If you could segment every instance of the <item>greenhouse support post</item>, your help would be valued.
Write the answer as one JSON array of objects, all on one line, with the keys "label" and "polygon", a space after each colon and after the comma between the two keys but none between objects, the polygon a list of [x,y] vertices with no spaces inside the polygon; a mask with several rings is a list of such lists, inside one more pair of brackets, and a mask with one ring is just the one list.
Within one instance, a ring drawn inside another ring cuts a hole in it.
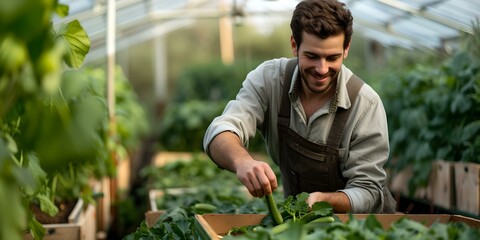
[{"label": "greenhouse support post", "polygon": [[110,121],[115,120],[115,48],[116,48],[115,44],[116,16],[116,7],[115,0],[108,0],[107,11],[107,34],[106,38],[107,42],[106,41],[107,61],[107,90],[108,112]]},{"label": "greenhouse support post", "polygon": [[[109,127],[109,133],[108,137],[111,138],[116,139],[116,129],[115,106],[115,65],[116,37],[116,4],[115,0],[108,0],[107,11],[107,19],[106,34],[107,32],[106,40],[107,62],[107,101],[108,105]],[[115,202],[117,198],[116,188],[117,188],[116,178],[112,177],[110,180],[110,199]],[[112,218],[115,218],[116,214],[115,208],[114,208],[112,203],[110,213]],[[117,161],[115,152],[113,151],[110,153],[116,167],[117,165]]]}]

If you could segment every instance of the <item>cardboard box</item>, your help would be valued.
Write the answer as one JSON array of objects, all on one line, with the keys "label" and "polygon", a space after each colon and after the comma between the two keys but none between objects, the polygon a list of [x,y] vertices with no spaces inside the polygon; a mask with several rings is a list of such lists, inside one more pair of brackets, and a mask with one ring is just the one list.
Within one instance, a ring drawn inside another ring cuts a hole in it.
[{"label": "cardboard box", "polygon": [[[253,226],[259,224],[266,215],[264,214],[204,214],[202,215],[196,215],[194,224],[196,236],[197,239],[212,240],[217,240],[228,233],[233,227]],[[438,214],[418,214],[413,215],[403,214],[377,214],[376,216],[384,228],[384,229],[388,229],[392,222],[404,217],[430,225],[436,221],[443,223],[452,222],[464,222],[473,227],[480,228],[480,220],[479,220],[458,215]],[[350,218],[347,214],[336,214],[343,223]],[[365,218],[370,214],[352,214],[357,219],[361,219]]]}]

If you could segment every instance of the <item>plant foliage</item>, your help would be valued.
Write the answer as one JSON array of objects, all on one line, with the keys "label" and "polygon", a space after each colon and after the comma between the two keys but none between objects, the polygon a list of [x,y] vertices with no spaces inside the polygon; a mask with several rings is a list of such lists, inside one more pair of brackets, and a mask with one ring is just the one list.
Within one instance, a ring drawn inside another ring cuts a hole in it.
[{"label": "plant foliage", "polygon": [[429,176],[432,161],[438,159],[452,161],[480,162],[480,107],[480,60],[478,40],[480,33],[479,26],[475,26],[475,34],[465,36],[465,45],[439,67],[425,66],[419,65],[411,71],[401,74],[392,75],[382,83],[382,93],[389,123],[391,154],[395,160],[390,163],[394,170],[399,170],[412,165],[414,178],[410,180],[409,185],[410,193],[413,193],[417,186],[425,186]]},{"label": "plant foliage", "polygon": [[[77,20],[54,25],[52,21],[54,14],[63,17],[68,15],[68,7],[57,0],[26,0],[22,1],[0,1],[0,195],[0,239],[23,239],[23,233],[28,229],[35,239],[42,239],[45,231],[31,210],[31,206],[36,205],[46,214],[55,215],[58,211],[57,203],[82,197],[88,204],[94,201],[90,184],[92,178],[113,174],[114,168],[110,153],[114,147],[110,143],[107,135],[109,130],[105,93],[99,81],[86,72],[80,70],[86,55],[90,49],[90,39]],[[127,144],[129,137],[125,137],[119,144]],[[131,99],[127,101],[132,105]]]}]

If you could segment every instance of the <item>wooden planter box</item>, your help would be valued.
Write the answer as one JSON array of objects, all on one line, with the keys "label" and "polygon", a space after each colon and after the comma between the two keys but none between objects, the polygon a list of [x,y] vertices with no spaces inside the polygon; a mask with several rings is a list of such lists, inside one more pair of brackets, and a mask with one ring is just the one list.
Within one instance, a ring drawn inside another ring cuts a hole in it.
[{"label": "wooden planter box", "polygon": [[[66,239],[71,240],[91,240],[96,239],[96,208],[92,205],[84,206],[83,200],[79,199],[75,207],[71,213],[68,218],[70,222],[59,224],[45,224],[41,225],[46,229],[46,234],[43,240],[62,240]],[[33,240],[32,236],[28,231],[24,235],[24,240]]]},{"label": "wooden planter box", "polygon": [[196,188],[171,188],[173,189],[168,189],[164,190],[154,189],[149,191],[149,210],[145,213],[145,217],[146,223],[148,227],[151,227],[157,222],[161,215],[165,213],[165,210],[161,209],[158,209],[157,204],[157,199],[161,198],[166,195],[164,194],[180,195],[184,193],[187,193],[196,192]]},{"label": "wooden planter box", "polygon": [[208,159],[208,157],[205,153],[199,152],[200,153],[186,152],[159,152],[154,156],[152,160],[154,166],[163,166],[169,163],[177,161],[191,161],[196,156],[197,156],[202,159]]},{"label": "wooden planter box", "polygon": [[[409,196],[408,182],[413,176],[413,170],[411,167],[407,167],[399,172],[395,173],[390,176],[390,180],[389,189],[394,197],[398,194],[400,194],[404,196]],[[428,189],[427,187],[417,187],[417,188],[412,197],[418,199],[427,199]]]},{"label": "wooden planter box", "polygon": [[432,169],[429,180],[429,190],[428,199],[432,201],[434,205],[442,207],[446,209],[455,209],[455,192],[454,173],[453,162],[449,161],[437,160],[432,163]]},{"label": "wooden planter box", "polygon": [[[235,227],[251,226],[260,224],[262,220],[266,215],[262,214],[205,214],[201,215],[195,215],[195,219],[194,226],[196,235],[196,239],[209,240],[218,240],[228,233],[228,231]],[[421,222],[428,226],[437,221],[442,223],[453,222],[463,222],[471,226],[476,228],[480,227],[480,220],[470,218],[458,215],[438,214],[420,214],[416,215],[400,214],[376,214],[377,218],[382,225],[384,229],[388,229],[393,222],[405,217],[409,219]],[[350,218],[347,214],[336,214],[343,223]],[[369,214],[352,214],[357,219],[361,219],[366,218]]]},{"label": "wooden planter box", "polygon": [[456,207],[455,195],[456,197],[455,188],[455,174],[453,166],[454,166],[453,162],[441,160],[436,160],[432,162],[432,167],[427,186],[425,187],[418,187],[412,197],[410,196],[408,190],[408,183],[413,176],[413,172],[412,168],[407,168],[393,175],[389,187],[393,195],[400,194],[418,200],[423,200],[432,203],[432,205],[446,209],[454,210]]},{"label": "wooden planter box", "polygon": [[98,193],[102,193],[102,197],[98,198],[96,202],[96,206],[97,226],[96,224],[97,230],[97,239],[105,239],[110,228],[113,219],[111,210],[112,206],[111,187],[111,182],[110,178],[106,177],[100,180],[96,180],[93,186],[93,191]]},{"label": "wooden planter box", "polygon": [[[178,161],[190,161],[196,157],[203,159],[209,160],[209,158],[205,153],[201,152],[159,152],[154,156],[152,160],[152,164],[155,166],[163,166],[167,164],[168,163]],[[252,157],[253,157],[258,160],[267,161],[269,161],[269,157],[266,155],[262,153],[251,153]]]},{"label": "wooden planter box", "polygon": [[117,173],[115,178],[116,184],[116,192],[117,192],[122,195],[127,193],[130,189],[131,181],[131,174],[132,166],[131,168],[132,163],[130,157],[126,156],[124,159],[120,159],[117,163],[116,170]]},{"label": "wooden planter box", "polygon": [[454,164],[455,181],[456,197],[456,206],[458,210],[466,212],[480,216],[480,164],[474,163],[458,162]]},{"label": "wooden planter box", "polygon": [[[172,188],[163,190],[155,189],[149,191],[149,210],[145,213],[145,217],[146,223],[148,227],[152,227],[158,220],[163,213],[167,212],[163,209],[158,209],[157,204],[158,199],[163,197],[168,194],[169,195],[179,195],[187,193],[194,193],[198,192],[198,188],[194,187],[188,188]],[[244,193],[247,198],[253,198],[245,187],[239,186],[237,191]]]}]

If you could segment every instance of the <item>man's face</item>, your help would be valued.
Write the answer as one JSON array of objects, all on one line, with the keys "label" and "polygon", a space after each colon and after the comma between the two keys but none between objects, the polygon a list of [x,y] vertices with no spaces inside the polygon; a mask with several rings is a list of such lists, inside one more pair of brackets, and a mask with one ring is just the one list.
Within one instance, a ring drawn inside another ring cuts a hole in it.
[{"label": "man's face", "polygon": [[318,38],[314,35],[303,32],[303,41],[299,47],[299,49],[292,36],[291,40],[292,50],[294,56],[298,57],[299,65],[299,70],[303,81],[302,85],[303,91],[306,91],[306,94],[327,94],[335,91],[334,84],[336,81],[338,73],[341,68],[344,58],[346,58],[348,54],[349,46],[345,49],[343,48],[344,38],[344,34],[329,37],[325,39]]}]

